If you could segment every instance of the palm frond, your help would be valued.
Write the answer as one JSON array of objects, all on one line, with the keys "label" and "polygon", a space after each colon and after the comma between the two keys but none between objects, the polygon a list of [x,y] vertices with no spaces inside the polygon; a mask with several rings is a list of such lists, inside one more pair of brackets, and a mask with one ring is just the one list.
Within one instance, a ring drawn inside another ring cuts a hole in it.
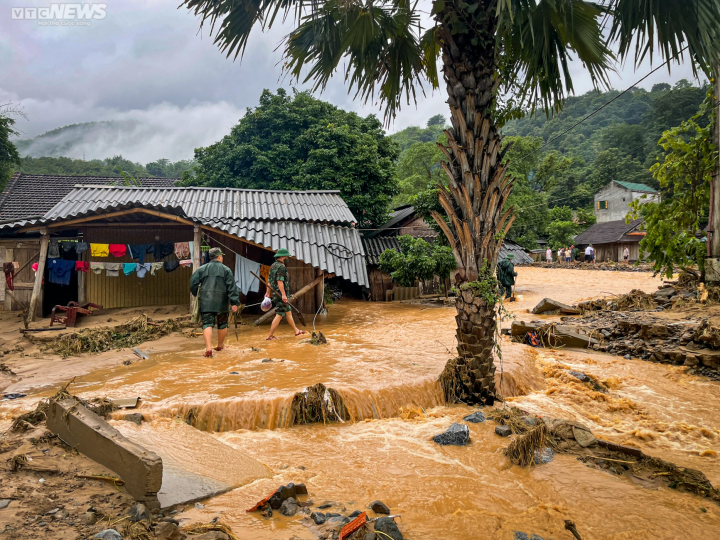
[{"label": "palm frond", "polygon": [[693,71],[697,77],[697,66],[709,77],[712,72],[712,66],[716,65],[720,54],[720,2],[716,0],[611,0],[610,7],[613,17],[613,23],[609,35],[609,43],[617,43],[619,57],[623,60],[632,56],[636,66],[648,56],[652,58],[656,50],[664,61],[678,60],[686,45],[693,62]]}]

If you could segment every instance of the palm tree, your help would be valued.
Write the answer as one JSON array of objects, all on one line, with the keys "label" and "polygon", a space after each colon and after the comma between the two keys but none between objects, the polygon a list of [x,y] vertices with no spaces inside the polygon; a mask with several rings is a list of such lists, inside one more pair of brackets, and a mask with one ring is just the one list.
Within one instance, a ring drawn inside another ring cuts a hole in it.
[{"label": "palm tree", "polygon": [[608,86],[608,74],[617,62],[629,59],[637,66],[644,58],[658,55],[662,61],[680,60],[686,49],[694,68],[709,74],[720,52],[720,0],[601,0],[600,4],[582,0],[434,0],[424,7],[406,0],[182,0],[184,5],[211,26],[218,47],[229,56],[236,57],[245,50],[253,28],[267,29],[283,20],[295,23],[284,41],[284,68],[294,79],[313,82],[315,89],[322,89],[340,69],[350,90],[362,99],[383,103],[388,122],[404,102],[410,103],[426,88],[439,88],[437,64],[441,62],[452,128],[445,131],[448,143],[440,146],[448,161],[442,163],[449,184],[439,186],[439,198],[447,218],[433,214],[452,246],[460,271],[460,292],[456,302],[458,357],[448,363],[441,379],[448,401],[493,403],[495,394],[493,357],[496,341],[498,292],[494,275],[498,250],[514,219],[513,208],[503,209],[514,184],[508,174],[500,129],[506,120],[541,107],[549,114],[559,109],[565,96],[574,90],[568,61],[573,57],[581,61],[596,87]]}]

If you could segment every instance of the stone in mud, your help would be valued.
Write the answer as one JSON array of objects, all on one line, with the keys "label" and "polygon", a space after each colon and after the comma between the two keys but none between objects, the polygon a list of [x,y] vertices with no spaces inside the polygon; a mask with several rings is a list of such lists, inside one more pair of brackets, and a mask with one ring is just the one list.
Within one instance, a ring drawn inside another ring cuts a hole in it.
[{"label": "stone in mud", "polygon": [[590,382],[591,380],[589,376],[584,373],[576,371],[569,371],[568,373],[576,378],[582,382]]},{"label": "stone in mud", "polygon": [[101,540],[122,540],[122,536],[114,529],[106,529],[93,536],[94,539]]},{"label": "stone in mud", "polygon": [[523,416],[522,418],[521,416],[521,421],[526,425],[530,427],[534,427],[537,423],[537,418],[533,416]]},{"label": "stone in mud", "polygon": [[506,425],[499,425],[495,427],[495,433],[500,436],[507,437],[511,435],[512,431],[510,427]]},{"label": "stone in mud", "polygon": [[540,451],[536,450],[534,454],[534,463],[537,465],[549,463],[554,460],[554,451],[550,447],[546,447],[544,450]]},{"label": "stone in mud", "polygon": [[434,436],[432,440],[441,445],[453,445],[462,446],[468,444],[469,440],[469,428],[465,425],[457,423],[453,423],[444,433]]},{"label": "stone in mud", "polygon": [[188,537],[184,532],[180,531],[177,525],[169,522],[160,522],[155,526],[154,530],[157,540],[184,540]]},{"label": "stone in mud", "polygon": [[477,411],[463,418],[464,421],[472,423],[479,423],[483,422],[487,419],[486,418],[485,414],[481,411]]},{"label": "stone in mud", "polygon": [[88,512],[84,513],[82,517],[83,523],[88,526],[94,525],[98,520],[98,517],[96,513],[88,511]]},{"label": "stone in mud", "polygon": [[[383,517],[378,519],[375,523],[375,531],[378,531],[388,536],[393,540],[404,540],[403,536],[399,530],[393,519],[388,517]],[[386,538],[385,535],[381,537]]]},{"label": "stone in mud", "polygon": [[527,534],[523,532],[519,531],[514,531],[514,540],[543,540],[543,538],[538,536],[538,535],[533,534],[530,536]]},{"label": "stone in mud", "polygon": [[307,495],[308,491],[304,484],[296,484],[290,483],[286,486],[280,486],[274,495],[268,501],[272,509],[279,510],[283,502],[290,497],[295,498],[299,495]]},{"label": "stone in mud", "polygon": [[150,520],[151,518],[150,512],[144,504],[138,503],[131,508],[129,512],[129,518],[131,522],[138,522],[144,520]]},{"label": "stone in mud", "polygon": [[322,525],[326,520],[327,519],[325,514],[321,512],[312,512],[310,516],[313,521],[316,525]]},{"label": "stone in mud", "polygon": [[388,506],[382,502],[378,500],[376,500],[369,505],[369,508],[373,510],[377,514],[382,514],[389,515],[391,512]]},{"label": "stone in mud", "polygon": [[347,517],[352,520],[356,518],[362,513],[360,510],[355,510],[357,511],[354,511],[350,514]]},{"label": "stone in mud", "polygon": [[265,358],[261,360],[261,363],[272,363],[273,361],[273,359],[271,358]]},{"label": "stone in mud", "polygon": [[3,499],[1,500],[0,501],[0,509],[2,509],[7,508],[12,501],[11,499]]},{"label": "stone in mud", "polygon": [[295,498],[289,497],[282,502],[280,509],[281,514],[286,515],[284,516],[290,517],[294,516],[297,512],[299,507]]},{"label": "stone in mud", "polygon": [[333,503],[326,503],[316,507],[321,510],[326,509],[327,509],[331,508],[333,505]]}]

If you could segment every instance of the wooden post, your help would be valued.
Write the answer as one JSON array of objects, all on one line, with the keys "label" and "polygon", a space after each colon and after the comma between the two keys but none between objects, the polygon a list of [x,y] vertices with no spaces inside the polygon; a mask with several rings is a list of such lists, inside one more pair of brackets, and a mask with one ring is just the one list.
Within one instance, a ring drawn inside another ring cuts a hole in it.
[{"label": "wooden post", "polygon": [[47,260],[49,241],[49,236],[47,228],[41,229],[40,248],[40,253],[38,266],[38,270],[36,274],[29,307],[26,317],[26,322],[29,323],[34,321],[38,303],[42,292],[42,283]]},{"label": "wooden post", "polygon": [[[77,282],[78,286],[78,303],[83,304],[87,302],[86,285],[87,281],[85,272],[76,272],[78,278]],[[87,251],[82,253],[78,259],[78,260],[83,261],[85,260]]]},{"label": "wooden post", "polygon": [[[322,281],[324,273],[322,273],[310,283],[302,288],[296,293],[292,295],[291,301],[298,298],[302,296],[312,289]],[[254,325],[259,325],[265,322],[271,318],[275,315],[275,309],[273,308],[264,314],[254,322]]]},{"label": "wooden post", "polygon": [[[315,299],[315,311],[319,310],[323,303],[324,287],[324,282],[322,279],[318,284],[316,288]],[[315,268],[315,276],[321,276],[324,272],[320,269]]]},{"label": "wooden post", "polygon": [[[194,234],[193,239],[192,264],[192,271],[193,275],[200,267],[201,255],[201,238],[202,240],[201,230],[199,224],[195,224],[193,230]],[[193,312],[195,297],[191,295],[190,300],[190,313]]]},{"label": "wooden post", "polygon": [[[4,306],[6,311],[12,311],[14,308],[13,303],[14,299],[11,295],[5,296],[5,301]],[[6,250],[5,262],[12,262],[14,258],[14,250],[8,247]],[[6,284],[2,286],[6,288]]]}]

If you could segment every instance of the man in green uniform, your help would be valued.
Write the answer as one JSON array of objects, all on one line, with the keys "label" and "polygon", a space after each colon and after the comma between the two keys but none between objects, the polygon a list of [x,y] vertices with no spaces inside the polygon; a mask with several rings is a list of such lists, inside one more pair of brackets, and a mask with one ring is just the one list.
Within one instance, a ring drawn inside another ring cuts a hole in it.
[{"label": "man in green uniform", "polygon": [[515,278],[517,274],[514,270],[514,265],[512,261],[515,256],[511,253],[506,256],[506,258],[498,263],[497,268],[497,276],[500,286],[501,291],[506,298],[512,295],[512,288],[515,283]]},{"label": "man in green uniform", "polygon": [[223,252],[218,248],[213,248],[209,250],[210,262],[200,267],[192,276],[190,284],[191,292],[197,299],[202,320],[203,332],[206,348],[205,357],[212,357],[212,334],[213,326],[217,323],[218,331],[218,345],[214,350],[219,351],[223,350],[228,328],[229,306],[232,306],[232,311],[237,312],[239,302],[239,292],[232,271],[223,264]]},{"label": "man in green uniform", "polygon": [[271,340],[276,339],[274,333],[278,327],[283,317],[285,317],[297,336],[305,334],[305,332],[298,329],[294,322],[290,305],[288,302],[288,298],[291,294],[289,273],[285,264],[290,255],[287,249],[282,248],[277,251],[275,255],[275,261],[271,267],[269,273],[268,284],[280,294],[271,291],[268,287],[265,297],[271,297],[276,314],[271,325],[270,332],[266,339]]}]

